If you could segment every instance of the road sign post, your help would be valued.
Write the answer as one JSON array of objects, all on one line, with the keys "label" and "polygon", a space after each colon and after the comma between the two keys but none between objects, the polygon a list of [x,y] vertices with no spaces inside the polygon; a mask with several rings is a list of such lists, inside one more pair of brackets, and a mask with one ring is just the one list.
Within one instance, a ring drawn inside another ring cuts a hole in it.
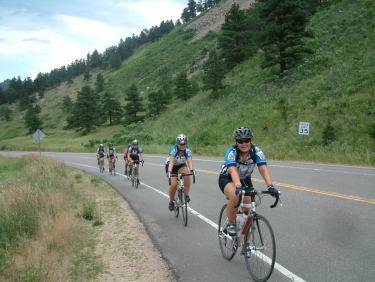
[{"label": "road sign post", "polygon": [[34,132],[33,137],[36,141],[37,143],[38,141],[38,149],[40,153],[41,156],[40,143],[40,142],[45,136],[45,135],[41,130],[37,129],[35,133]]},{"label": "road sign post", "polygon": [[299,125],[299,134],[302,135],[302,153],[304,149],[304,137],[305,135],[309,135],[309,127],[310,123],[308,122],[300,122]]}]

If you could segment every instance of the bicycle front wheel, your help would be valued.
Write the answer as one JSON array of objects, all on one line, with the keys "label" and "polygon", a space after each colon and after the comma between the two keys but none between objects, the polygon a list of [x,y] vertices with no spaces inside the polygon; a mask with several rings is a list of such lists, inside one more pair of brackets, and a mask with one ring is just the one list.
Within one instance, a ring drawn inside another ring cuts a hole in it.
[{"label": "bicycle front wheel", "polygon": [[183,217],[183,221],[185,226],[187,226],[188,217],[187,212],[187,203],[186,199],[185,190],[183,189],[181,189],[181,191],[180,204]]},{"label": "bicycle front wheel", "polygon": [[227,212],[227,204],[225,204],[222,208],[220,212],[219,220],[218,225],[218,231],[219,243],[222,254],[225,259],[230,260],[233,258],[237,251],[237,241],[236,243],[237,237],[235,236],[231,237],[228,233],[226,227],[228,223]]},{"label": "bicycle front wheel", "polygon": [[134,185],[136,188],[137,190],[138,186],[137,173],[137,169],[135,166],[134,171],[134,175],[133,182],[134,180]]},{"label": "bicycle front wheel", "polygon": [[267,219],[260,215],[256,215],[254,219],[248,227],[246,231],[245,238],[245,247],[247,242],[249,244],[247,248],[252,252],[248,256],[245,251],[245,260],[247,268],[251,276],[255,281],[259,282],[263,281],[267,281],[271,275],[274,268],[275,261],[276,255],[276,247],[274,234],[271,226]]}]

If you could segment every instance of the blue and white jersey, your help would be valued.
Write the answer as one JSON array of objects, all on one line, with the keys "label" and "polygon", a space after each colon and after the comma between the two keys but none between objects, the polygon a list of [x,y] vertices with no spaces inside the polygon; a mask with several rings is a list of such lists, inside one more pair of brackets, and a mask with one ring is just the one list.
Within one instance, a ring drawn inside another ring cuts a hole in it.
[{"label": "blue and white jersey", "polygon": [[186,150],[185,148],[184,153],[181,157],[179,154],[179,150],[177,145],[174,145],[170,150],[169,156],[167,157],[166,161],[166,165],[169,165],[169,160],[171,155],[172,156],[176,159],[174,159],[174,164],[172,165],[176,166],[180,165],[187,164],[187,159],[192,158],[192,152],[189,146],[186,146]]},{"label": "blue and white jersey", "polygon": [[104,156],[106,150],[104,149],[106,148],[99,148],[101,147],[97,148],[97,152],[100,156]]},{"label": "blue and white jersey", "polygon": [[130,157],[133,159],[134,159],[138,158],[140,153],[143,153],[143,151],[141,147],[139,145],[138,148],[134,148],[133,146],[130,146],[128,150],[128,153],[130,153]]},{"label": "blue and white jersey", "polygon": [[258,146],[252,145],[250,149],[249,153],[245,162],[243,162],[240,156],[240,149],[236,146],[232,146],[227,149],[224,159],[224,163],[222,164],[220,174],[224,176],[229,176],[228,168],[232,166],[236,166],[238,170],[241,181],[242,180],[251,176],[254,169],[256,163],[257,166],[266,165],[266,159],[264,154]]},{"label": "blue and white jersey", "polygon": [[116,152],[116,151],[115,147],[111,147],[113,148],[107,148],[107,152],[110,156],[114,156],[114,152]]}]

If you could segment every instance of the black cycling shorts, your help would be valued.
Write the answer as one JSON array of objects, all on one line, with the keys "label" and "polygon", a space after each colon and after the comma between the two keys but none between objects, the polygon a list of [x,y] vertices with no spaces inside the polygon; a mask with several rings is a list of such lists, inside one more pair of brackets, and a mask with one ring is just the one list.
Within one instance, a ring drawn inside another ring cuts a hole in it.
[{"label": "black cycling shorts", "polygon": [[[232,179],[230,175],[226,176],[220,174],[218,181],[219,187],[223,194],[224,194],[224,189],[228,183],[232,182]],[[244,180],[247,187],[253,187],[252,182],[250,177],[249,177]],[[242,185],[243,184],[242,182],[244,181],[241,181]]]},{"label": "black cycling shorts", "polygon": [[[174,165],[172,169],[172,172],[170,173],[174,174],[178,174],[179,169],[183,167],[187,167],[187,165],[186,164],[183,164],[179,165]],[[165,171],[167,174],[168,170],[169,165],[167,163],[165,166]]]}]

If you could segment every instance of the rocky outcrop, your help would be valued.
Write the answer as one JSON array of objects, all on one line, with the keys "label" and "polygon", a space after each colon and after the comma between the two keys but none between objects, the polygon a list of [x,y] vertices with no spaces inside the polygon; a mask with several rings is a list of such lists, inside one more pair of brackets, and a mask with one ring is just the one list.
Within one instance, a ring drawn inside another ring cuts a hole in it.
[{"label": "rocky outcrop", "polygon": [[230,9],[234,3],[240,5],[240,9],[245,9],[249,8],[251,3],[255,2],[255,0],[229,0],[224,3],[220,4],[220,3],[215,7],[211,9],[204,15],[198,18],[191,23],[187,25],[185,29],[193,28],[197,30],[197,34],[192,41],[196,41],[202,37],[210,31],[210,30],[218,32],[220,30],[221,26],[225,21],[225,15]]}]

